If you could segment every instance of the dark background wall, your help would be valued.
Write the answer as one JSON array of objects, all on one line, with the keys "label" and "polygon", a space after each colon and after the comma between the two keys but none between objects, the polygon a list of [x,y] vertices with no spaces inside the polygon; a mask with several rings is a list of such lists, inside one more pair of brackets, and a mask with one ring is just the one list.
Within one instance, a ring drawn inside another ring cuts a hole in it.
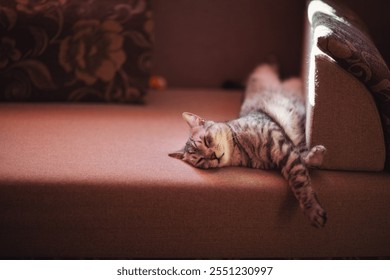
[{"label": "dark background wall", "polygon": [[[271,57],[278,59],[283,76],[299,75],[301,67],[303,21],[305,14],[305,0],[154,0],[153,5],[155,21],[155,40],[154,73],[164,76],[171,87],[217,87],[227,79],[243,81],[255,65]],[[386,61],[390,62],[390,19],[389,15],[390,4],[388,0],[337,0],[345,3],[358,13],[367,24],[373,38]]]},{"label": "dark background wall", "polygon": [[345,4],[357,13],[366,24],[369,30],[373,40],[381,53],[387,64],[390,66],[390,0],[338,0]]}]

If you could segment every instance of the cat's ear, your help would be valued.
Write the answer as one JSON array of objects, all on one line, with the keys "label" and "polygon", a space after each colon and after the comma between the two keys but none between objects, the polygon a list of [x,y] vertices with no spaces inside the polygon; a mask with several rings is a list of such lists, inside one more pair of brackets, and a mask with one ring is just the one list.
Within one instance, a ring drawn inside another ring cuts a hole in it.
[{"label": "cat's ear", "polygon": [[184,157],[184,150],[179,150],[179,151],[171,153],[169,153],[169,156],[174,158],[182,160]]},{"label": "cat's ear", "polygon": [[203,126],[205,122],[206,121],[202,118],[194,114],[186,112],[185,111],[182,115],[183,118],[188,124],[191,128],[198,126]]}]

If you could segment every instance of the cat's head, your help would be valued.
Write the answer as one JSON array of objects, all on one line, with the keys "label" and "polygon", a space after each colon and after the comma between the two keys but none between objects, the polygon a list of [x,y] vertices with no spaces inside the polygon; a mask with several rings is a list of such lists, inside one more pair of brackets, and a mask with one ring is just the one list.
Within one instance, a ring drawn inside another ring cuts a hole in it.
[{"label": "cat's head", "polygon": [[207,120],[204,119],[194,114],[186,112],[182,114],[184,120],[186,121],[190,128],[190,136],[183,149],[173,153],[170,153],[169,156],[182,160],[195,167],[205,169],[212,168],[216,168],[228,165],[230,158],[231,150],[229,138],[230,132],[228,126],[224,123],[219,123]]}]

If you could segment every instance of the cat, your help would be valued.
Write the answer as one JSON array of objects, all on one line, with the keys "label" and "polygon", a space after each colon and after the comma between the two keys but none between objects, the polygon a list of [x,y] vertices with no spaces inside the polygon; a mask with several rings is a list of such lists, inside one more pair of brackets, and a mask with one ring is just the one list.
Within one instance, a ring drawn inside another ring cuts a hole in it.
[{"label": "cat", "polygon": [[239,118],[225,122],[216,122],[202,118],[194,114],[185,112],[182,116],[190,128],[190,136],[183,149],[168,155],[184,161],[195,167],[203,169],[216,168],[230,166],[238,166],[261,169],[279,169],[286,180],[304,213],[309,218],[311,225],[317,227],[323,227],[327,219],[327,214],[320,204],[315,193],[312,188],[309,173],[309,168],[317,168],[321,166],[326,149],[320,145],[316,146],[309,150],[305,142],[305,102],[302,91],[302,85],[299,79],[293,78],[283,81],[279,78],[277,66],[269,64],[260,64],[249,77],[246,87],[244,98],[241,108]]}]

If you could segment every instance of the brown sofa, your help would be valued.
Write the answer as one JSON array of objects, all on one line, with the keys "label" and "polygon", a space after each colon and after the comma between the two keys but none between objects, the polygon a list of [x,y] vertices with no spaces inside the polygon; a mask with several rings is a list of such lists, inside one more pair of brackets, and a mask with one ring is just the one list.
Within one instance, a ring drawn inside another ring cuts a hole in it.
[{"label": "brown sofa", "polygon": [[214,120],[227,120],[237,117],[243,92],[208,88],[192,89],[176,88],[148,92],[145,105],[139,106],[96,104],[30,103],[0,103],[0,258],[254,258],[390,257],[390,174],[383,171],[385,159],[385,146],[379,114],[371,94],[361,82],[346,71],[327,55],[317,49],[311,26],[307,21],[305,32],[303,79],[307,82],[308,106],[307,139],[311,145],[322,144],[329,148],[323,170],[312,171],[312,184],[328,214],[328,223],[324,229],[312,228],[302,214],[294,197],[277,171],[263,171],[244,168],[225,168],[217,170],[199,170],[169,157],[168,153],[176,150],[184,144],[188,131],[180,116],[183,111],[190,111]]}]

